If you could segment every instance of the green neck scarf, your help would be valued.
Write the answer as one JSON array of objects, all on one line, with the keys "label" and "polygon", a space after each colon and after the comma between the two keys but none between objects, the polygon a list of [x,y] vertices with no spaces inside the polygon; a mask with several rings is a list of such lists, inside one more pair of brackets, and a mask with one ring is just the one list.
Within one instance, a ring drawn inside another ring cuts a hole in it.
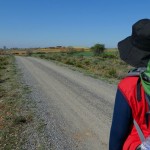
[{"label": "green neck scarf", "polygon": [[147,69],[140,75],[141,81],[143,87],[145,92],[146,92],[146,94],[150,95],[150,82],[144,79],[143,80],[143,75],[148,77],[150,80],[150,62],[149,60],[147,67]]}]

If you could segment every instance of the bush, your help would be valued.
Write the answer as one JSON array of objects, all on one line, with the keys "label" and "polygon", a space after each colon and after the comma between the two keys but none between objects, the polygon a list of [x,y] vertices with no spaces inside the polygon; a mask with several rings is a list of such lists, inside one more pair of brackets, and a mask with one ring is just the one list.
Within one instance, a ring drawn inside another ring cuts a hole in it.
[{"label": "bush", "polygon": [[96,44],[92,47],[91,48],[92,53],[93,52],[95,56],[97,56],[103,53],[105,49],[105,48],[104,44]]},{"label": "bush", "polygon": [[116,77],[117,75],[116,69],[112,68],[108,71],[108,73],[110,76],[111,77]]},{"label": "bush", "polygon": [[117,56],[115,54],[111,54],[103,53],[100,55],[103,59],[104,58],[117,59]]}]

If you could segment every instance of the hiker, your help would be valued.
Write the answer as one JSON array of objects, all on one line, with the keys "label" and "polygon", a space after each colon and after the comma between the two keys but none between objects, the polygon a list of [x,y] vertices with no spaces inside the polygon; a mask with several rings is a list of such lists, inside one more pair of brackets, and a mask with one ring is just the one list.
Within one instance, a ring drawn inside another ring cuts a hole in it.
[{"label": "hiker", "polygon": [[[113,116],[109,142],[109,150],[150,150],[150,19],[143,19],[136,22],[132,27],[132,35],[126,38],[118,43],[118,47],[121,59],[127,63],[136,69],[131,70],[125,78],[121,80],[118,86],[115,102]],[[144,147],[149,147],[147,149]]]}]

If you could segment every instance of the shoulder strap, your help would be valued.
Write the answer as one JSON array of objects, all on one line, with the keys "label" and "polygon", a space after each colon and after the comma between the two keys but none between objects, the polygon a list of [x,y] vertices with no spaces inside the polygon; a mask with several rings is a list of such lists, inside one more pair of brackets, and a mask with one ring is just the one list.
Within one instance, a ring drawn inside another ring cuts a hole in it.
[{"label": "shoulder strap", "polygon": [[[141,99],[141,80],[140,75],[143,74],[143,73],[146,69],[146,67],[139,67],[141,68],[136,68],[128,72],[128,76],[132,77],[132,76],[136,77],[135,76],[139,77],[138,81],[137,82],[137,87],[135,88],[137,88],[136,92],[137,90],[136,94],[137,96],[137,100],[140,101]],[[144,135],[141,129],[135,119],[134,118],[133,122],[136,129],[138,133],[139,137],[142,143],[145,139]],[[146,121],[148,124],[148,121],[149,115],[149,114],[145,116],[147,116],[146,119],[147,121]],[[148,100],[147,103],[148,101],[149,109],[150,107],[150,101]],[[146,95],[146,99],[148,99],[148,98]]]},{"label": "shoulder strap", "polygon": [[139,137],[142,143],[145,139],[144,135],[141,129],[135,119],[134,120],[133,122],[138,133]]},{"label": "shoulder strap", "polygon": [[127,76],[140,76],[140,74],[144,72],[146,69],[146,67],[138,67],[140,68],[135,68],[129,71]]},{"label": "shoulder strap", "polygon": [[136,94],[138,102],[141,100],[141,78],[139,76],[137,83],[136,90]]},{"label": "shoulder strap", "polygon": [[135,77],[139,77],[138,81],[137,82],[137,88],[136,86],[137,90],[136,89],[137,93],[136,91],[137,99],[139,102],[141,99],[141,80],[140,76],[146,69],[146,67],[138,67],[140,68],[135,68],[129,71],[127,76],[133,77],[131,76]]}]

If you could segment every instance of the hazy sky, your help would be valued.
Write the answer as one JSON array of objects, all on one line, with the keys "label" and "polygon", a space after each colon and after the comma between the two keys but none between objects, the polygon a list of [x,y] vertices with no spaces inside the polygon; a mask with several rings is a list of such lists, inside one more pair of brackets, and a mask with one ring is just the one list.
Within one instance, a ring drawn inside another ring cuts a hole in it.
[{"label": "hazy sky", "polygon": [[145,18],[150,18],[150,0],[0,0],[0,47],[6,46],[7,48],[13,47],[45,47],[61,45],[64,46],[85,46],[89,47],[97,43],[103,43],[107,47],[116,47],[118,42],[127,36],[131,34],[131,27],[133,23],[140,19]]}]

